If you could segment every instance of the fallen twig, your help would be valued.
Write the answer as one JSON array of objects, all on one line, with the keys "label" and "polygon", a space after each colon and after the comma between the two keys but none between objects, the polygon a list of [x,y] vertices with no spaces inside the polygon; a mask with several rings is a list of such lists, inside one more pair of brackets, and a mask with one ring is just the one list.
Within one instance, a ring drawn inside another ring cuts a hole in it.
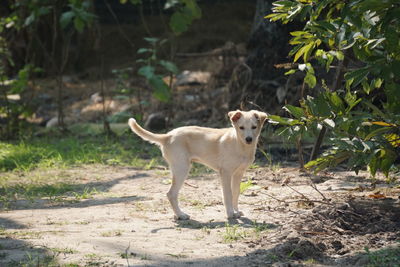
[{"label": "fallen twig", "polygon": [[297,190],[293,188],[288,184],[285,184],[285,186],[289,187],[289,188],[303,197],[304,199],[309,200],[309,198],[302,193]]},{"label": "fallen twig", "polygon": [[185,184],[191,187],[196,188],[200,188],[196,185],[193,185],[188,183],[188,182],[185,181]]},{"label": "fallen twig", "polygon": [[310,183],[310,186],[320,194],[324,200],[329,201],[329,199],[327,199],[323,193],[319,190],[318,189],[314,182],[312,181],[311,176],[311,175],[307,173],[308,174],[306,174],[309,179]]}]

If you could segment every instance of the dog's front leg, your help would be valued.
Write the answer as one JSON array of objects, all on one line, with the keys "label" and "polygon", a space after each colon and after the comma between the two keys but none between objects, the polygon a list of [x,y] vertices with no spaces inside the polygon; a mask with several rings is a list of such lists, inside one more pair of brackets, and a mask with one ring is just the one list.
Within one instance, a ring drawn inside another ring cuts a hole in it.
[{"label": "dog's front leg", "polygon": [[231,183],[232,179],[232,172],[224,170],[223,170],[221,171],[220,172],[221,180],[224,203],[226,211],[227,217],[228,219],[235,218],[235,213],[233,208],[232,195]]},{"label": "dog's front leg", "polygon": [[243,212],[239,211],[238,205],[238,201],[240,193],[240,184],[243,177],[244,172],[243,170],[239,170],[235,172],[232,178],[231,185],[232,189],[233,201],[233,208],[235,213],[235,217],[238,217],[243,216]]}]

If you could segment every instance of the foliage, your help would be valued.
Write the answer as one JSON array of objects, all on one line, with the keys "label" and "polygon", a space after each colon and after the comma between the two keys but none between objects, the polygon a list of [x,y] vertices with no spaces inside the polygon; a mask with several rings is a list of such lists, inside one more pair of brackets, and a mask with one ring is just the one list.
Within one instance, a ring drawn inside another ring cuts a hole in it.
[{"label": "foliage", "polygon": [[29,64],[26,64],[23,68],[19,70],[16,79],[8,80],[4,72],[0,74],[1,75],[0,82],[1,89],[0,102],[0,117],[4,118],[6,122],[3,126],[0,127],[0,136],[9,138],[13,135],[17,135],[18,131],[21,127],[20,123],[21,119],[25,119],[32,115],[32,108],[29,101],[23,101],[20,96],[27,92],[29,88],[29,81],[32,74],[42,71],[38,68],[36,68]]},{"label": "foliage", "polygon": [[80,33],[82,33],[85,26],[91,24],[95,17],[90,11],[91,2],[87,0],[83,1],[77,0],[69,0],[68,8],[69,6],[70,10],[62,13],[60,17],[60,24],[63,29],[67,28],[67,27],[72,21],[75,29]]},{"label": "foliage", "polygon": [[[75,32],[82,33],[84,27],[89,25],[95,17],[90,11],[91,1],[67,0],[69,1],[19,1],[9,4],[10,14],[0,19],[0,59],[2,63],[0,66],[0,100],[1,104],[0,109],[0,117],[6,121],[6,125],[0,132],[0,136],[4,138],[17,137],[17,132],[20,128],[19,123],[21,119],[25,119],[32,114],[32,106],[29,105],[30,99],[23,99],[24,95],[29,91],[31,79],[37,73],[43,71],[33,64],[32,58],[40,58],[32,48],[34,43],[39,42],[43,53],[46,54],[46,59],[52,61],[52,70],[57,69],[59,75],[62,73],[68,57],[65,53],[69,51],[63,47],[68,47],[71,38],[71,34]],[[26,34],[31,42],[27,46],[25,59],[23,63],[15,64],[12,57],[11,49],[17,36]],[[45,37],[51,45],[45,42],[37,32],[39,24],[43,24],[50,25],[51,29],[50,34]],[[12,100],[9,95],[17,95],[20,100]],[[57,61],[53,56],[60,55],[61,59]],[[58,32],[59,28],[63,29],[69,33]],[[16,73],[17,79],[10,79]],[[47,49],[51,46],[52,51],[48,52]],[[68,27],[73,22],[74,27]],[[60,43],[56,43],[58,37],[59,39]],[[62,51],[62,53],[57,53],[57,51]],[[67,40],[60,37],[64,36]]]},{"label": "foliage", "polygon": [[[300,107],[287,105],[283,108],[294,117],[288,118],[272,116],[273,121],[284,126],[280,133],[292,137],[306,132],[315,132],[324,125],[331,130],[331,140],[332,148],[315,161],[310,162],[305,166],[317,171],[346,161],[351,169],[357,171],[367,165],[373,176],[379,169],[387,175],[400,153],[400,29],[400,3],[396,0],[379,1],[375,0],[352,0],[348,1],[336,0],[286,0],[274,2],[273,13],[265,17],[273,21],[288,23],[296,19],[307,21],[303,30],[290,33],[293,37],[289,43],[295,46],[290,53],[294,62],[304,61],[286,73],[291,74],[299,71],[306,72],[304,83],[313,88],[317,86],[318,80],[314,69],[319,65],[329,73],[334,64],[339,63],[338,71],[344,71],[344,85],[338,75],[336,81],[339,86],[329,89],[324,86],[325,81],[319,80],[325,88],[315,97],[308,96],[300,102]],[[345,68],[350,61],[352,68]]]},{"label": "foliage", "polygon": [[[201,18],[201,10],[197,4],[197,0],[166,0],[164,8],[166,10],[172,10],[173,12],[170,18],[169,25],[171,29],[174,34],[179,35],[188,30],[189,27],[195,19]],[[129,2],[134,5],[143,4],[143,0],[130,0]],[[120,4],[126,4],[129,0],[120,0]]]},{"label": "foliage", "polygon": [[178,74],[178,69],[175,64],[169,61],[158,59],[157,54],[158,48],[166,42],[166,39],[161,40],[157,38],[152,38],[148,37],[144,39],[149,43],[149,47],[145,48],[141,48],[136,52],[139,54],[147,54],[148,56],[144,58],[137,60],[138,63],[142,63],[144,65],[138,69],[138,74],[146,78],[149,84],[152,88],[154,97],[161,101],[166,102],[170,100],[171,94],[169,85],[162,79],[167,73]]},{"label": "foliage", "polygon": [[370,251],[368,247],[365,247],[366,254],[368,258],[368,267],[389,266],[396,266],[400,265],[400,248],[398,244],[396,246],[380,249],[381,250]]},{"label": "foliage", "polygon": [[166,4],[166,8],[170,8],[178,3],[180,4],[172,15],[170,19],[169,25],[173,32],[177,35],[179,35],[184,32],[188,30],[189,26],[192,24],[193,20],[201,18],[201,10],[197,4],[195,0],[182,0],[178,1],[174,0],[169,0]]}]

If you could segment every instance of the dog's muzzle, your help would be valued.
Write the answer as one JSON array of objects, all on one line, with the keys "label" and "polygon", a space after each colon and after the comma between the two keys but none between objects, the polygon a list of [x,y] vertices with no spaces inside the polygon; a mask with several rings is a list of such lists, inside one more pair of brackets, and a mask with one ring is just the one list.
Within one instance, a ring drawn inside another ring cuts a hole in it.
[{"label": "dog's muzzle", "polygon": [[253,137],[246,137],[245,140],[247,144],[251,144],[253,139],[251,138]]}]

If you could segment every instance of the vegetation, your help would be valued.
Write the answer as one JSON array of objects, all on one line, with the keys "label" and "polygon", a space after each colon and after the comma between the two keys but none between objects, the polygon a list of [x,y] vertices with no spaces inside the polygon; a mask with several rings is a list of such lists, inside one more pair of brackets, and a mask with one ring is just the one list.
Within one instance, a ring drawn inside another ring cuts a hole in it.
[{"label": "vegetation", "polygon": [[[174,226],[155,224],[156,220],[149,215],[167,216],[167,200],[158,201],[159,193],[173,183],[171,179],[160,179],[169,173],[165,167],[153,172],[138,172],[121,175],[129,187],[113,176],[113,167],[100,177],[97,172],[88,175],[89,171],[101,166],[99,173],[110,166],[127,166],[148,170],[162,162],[159,149],[127,132],[126,119],[132,116],[131,107],[138,105],[137,119],[141,120],[152,100],[171,111],[174,104],[172,82],[177,75],[175,40],[203,15],[196,0],[143,1],[139,0],[115,0],[119,4],[136,6],[145,29],[143,10],[149,2],[164,3],[158,11],[168,19],[162,22],[166,28],[164,36],[158,36],[146,29],[145,45],[129,47],[139,59],[112,71],[115,87],[108,98],[130,100],[128,109],[112,115],[107,114],[103,52],[90,43],[98,62],[98,74],[93,77],[101,82],[99,105],[103,106],[104,129],[90,124],[64,125],[64,101],[68,92],[63,79],[68,70],[78,68],[70,52],[84,34],[94,34],[98,38],[103,38],[93,6],[94,1],[63,0],[23,1],[7,1],[8,14],[0,19],[0,140],[0,163],[0,210],[18,213],[18,209],[51,208],[51,214],[59,214],[54,208],[63,209],[64,204],[71,204],[91,199],[88,204],[106,206],[111,217],[115,206],[122,206],[126,216],[115,216],[110,220],[135,220],[134,229],[107,227],[88,227],[99,230],[97,236],[105,239],[130,238],[140,231],[137,221],[143,220],[153,235],[170,231],[201,233],[194,241],[210,238],[206,244],[210,245],[214,234],[218,236],[217,241],[229,243],[258,240],[259,244],[248,242],[250,248],[270,247],[272,238],[277,252],[280,248],[278,242],[284,244],[296,232],[282,232],[292,227],[306,239],[323,234],[325,239],[332,232],[321,230],[301,233],[295,224],[295,215],[308,213],[293,211],[305,201],[315,204],[295,187],[312,176],[296,175],[296,182],[289,184],[292,176],[276,170],[281,164],[273,164],[271,157],[261,150],[270,165],[270,172],[262,173],[252,170],[255,176],[272,176],[271,181],[291,189],[297,194],[278,196],[257,178],[243,181],[240,187],[249,217],[269,220],[268,214],[277,210],[281,215],[271,219],[274,223],[258,223],[245,217],[232,224],[211,220],[205,223],[203,218],[178,223]],[[287,75],[298,75],[303,78],[302,93],[299,105],[284,105],[287,116],[270,115],[271,122],[278,125],[276,133],[296,143],[302,161],[302,141],[311,138],[316,139],[312,155],[305,167],[317,171],[343,163],[356,172],[367,167],[373,176],[380,170],[388,177],[399,172],[400,136],[400,5],[398,0],[281,0],[274,3],[273,13],[265,18],[286,24],[300,21],[303,28],[291,33],[292,62],[284,65]],[[33,93],[38,76],[55,80],[55,85],[59,130],[40,129],[27,123],[34,113]],[[51,232],[29,231],[33,222],[20,229],[7,230],[9,222],[5,219],[5,228],[0,227],[0,237],[21,242],[14,248],[6,251],[0,244],[0,260],[8,258],[14,250],[32,249],[36,241],[28,244],[28,239],[38,239]],[[81,254],[70,247],[51,248],[43,247],[22,259],[8,262],[16,266],[56,266],[58,254]],[[380,244],[370,242],[371,250],[365,249],[370,266],[398,264],[399,247],[391,247],[373,251]],[[195,163],[190,173],[195,185],[188,180],[187,187],[208,197],[216,192],[217,186],[205,187],[206,191],[197,190],[197,184],[211,184],[203,176],[211,170]],[[223,203],[214,199],[208,203],[189,194],[179,200],[204,216],[211,206],[216,213],[223,213],[219,208]],[[365,201],[377,202],[384,198],[392,199],[397,195],[395,190],[369,192],[379,185],[360,187],[351,195],[356,200],[362,193]],[[91,253],[83,256],[82,262],[65,266],[109,264],[108,256]],[[269,249],[264,256],[273,262],[298,260],[293,255],[299,252],[293,242],[294,249],[282,256]],[[137,261],[163,259],[152,254],[131,252],[126,249],[119,257],[128,262],[132,255]],[[30,39],[25,48],[23,59],[15,57],[13,41]],[[315,203],[334,204],[342,195],[335,191],[335,198],[328,199],[312,184],[323,199]],[[44,223],[46,230],[54,223],[57,227],[70,222],[56,220],[52,215]],[[176,259],[191,258],[189,250],[176,254],[164,254]],[[92,219],[78,217],[79,221],[72,222],[75,226],[93,224]],[[217,106],[210,109],[225,109],[228,100],[222,97]],[[221,53],[222,65],[229,67],[242,61],[231,63]],[[211,93],[206,99],[219,98],[220,91],[207,90]],[[143,84],[132,82],[131,76],[136,74],[142,78]],[[285,235],[261,236],[275,229]],[[324,153],[317,159],[318,150],[325,138]],[[149,174],[160,177],[159,181],[146,181]],[[309,258],[304,264],[319,263],[315,258]],[[232,94],[231,81],[223,81]],[[148,190],[155,192],[156,197],[147,197]],[[121,131],[115,128],[117,123],[124,123]],[[394,241],[382,234],[384,242]],[[243,76],[236,68],[233,75]],[[196,92],[184,100],[191,101]],[[381,212],[373,218],[384,217]],[[331,246],[326,240],[320,244]],[[328,250],[323,256],[330,257]],[[200,116],[209,116],[208,111]],[[286,222],[288,227],[279,227]],[[84,209],[86,205],[76,205]],[[254,164],[251,169],[260,167]]]},{"label": "vegetation", "polygon": [[23,140],[11,143],[0,142],[0,171],[7,171],[15,170],[22,171],[28,171],[38,167],[43,168],[63,168],[86,164],[126,165],[133,166],[146,166],[147,162],[141,159],[146,155],[153,158],[160,156],[159,150],[135,138],[124,138],[125,141],[112,139],[102,136],[89,136],[78,138],[70,136],[59,138],[53,138],[51,137],[32,139],[28,142]]},{"label": "vegetation", "polygon": [[[306,167],[317,171],[346,162],[348,167],[357,172],[367,165],[372,176],[380,169],[387,177],[390,171],[398,171],[395,163],[400,153],[400,72],[400,23],[399,16],[400,6],[397,0],[380,1],[372,0],[361,1],[353,0],[345,2],[340,0],[298,0],[294,1],[274,1],[273,13],[265,17],[272,21],[291,22],[295,20],[307,21],[303,29],[290,33],[293,37],[290,43],[294,46],[289,55],[293,57],[292,69],[285,74],[291,75],[297,72],[305,73],[303,87],[316,88],[312,94],[302,97],[299,108],[288,104],[284,108],[292,117],[270,116],[273,121],[283,126],[277,131],[279,133],[297,141],[305,132],[314,133],[321,141],[327,128],[330,132],[329,141],[330,148],[317,159],[311,158]],[[336,75],[332,74],[332,69],[336,69]],[[321,143],[316,143],[315,151]],[[327,79],[334,76],[333,81]]]}]

